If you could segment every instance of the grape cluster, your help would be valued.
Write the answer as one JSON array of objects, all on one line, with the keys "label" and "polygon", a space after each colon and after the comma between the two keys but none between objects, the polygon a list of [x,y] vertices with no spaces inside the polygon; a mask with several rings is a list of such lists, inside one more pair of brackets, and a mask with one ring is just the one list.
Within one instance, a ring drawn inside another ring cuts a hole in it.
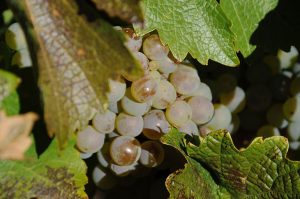
[{"label": "grape cluster", "polygon": [[[172,127],[176,127],[182,132],[191,135],[199,135],[199,127],[208,126],[213,129],[218,128],[226,128],[230,125],[231,117],[230,111],[228,111],[229,117],[225,120],[220,121],[218,114],[214,114],[215,108],[220,110],[226,106],[214,105],[212,102],[212,95],[209,86],[201,81],[197,71],[190,63],[180,63],[171,56],[168,47],[162,44],[157,34],[152,34],[143,39],[136,36],[132,29],[124,28],[116,28],[127,35],[126,45],[143,68],[144,72],[144,76],[137,79],[133,80],[125,76],[113,80],[109,80],[109,86],[110,90],[107,96],[109,103],[108,109],[102,113],[98,113],[93,119],[91,125],[78,133],[77,140],[77,147],[82,153],[83,158],[89,157],[92,153],[97,153],[99,165],[94,168],[93,177],[95,183],[101,188],[110,188],[116,183],[111,180],[113,175],[120,176],[136,175],[137,171],[142,167],[149,168],[159,167],[165,161],[165,150],[159,140],[162,136],[170,131]],[[109,175],[110,181],[103,180]]]}]

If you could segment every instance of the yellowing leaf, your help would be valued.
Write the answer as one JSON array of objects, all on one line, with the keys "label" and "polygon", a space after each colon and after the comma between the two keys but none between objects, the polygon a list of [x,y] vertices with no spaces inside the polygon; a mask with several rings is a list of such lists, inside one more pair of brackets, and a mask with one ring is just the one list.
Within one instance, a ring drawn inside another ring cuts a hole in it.
[{"label": "yellowing leaf", "polygon": [[64,147],[71,135],[77,130],[84,128],[97,112],[103,111],[103,107],[107,107],[106,94],[108,90],[108,78],[117,78],[121,75],[126,75],[126,77],[137,78],[143,73],[141,68],[131,54],[123,44],[120,34],[104,21],[99,20],[92,23],[88,21],[85,17],[78,15],[78,8],[75,0],[23,0],[21,1],[12,1],[12,4],[20,10],[24,8],[34,29],[30,31],[34,36],[38,45],[36,49],[37,53],[39,73],[39,84],[43,94],[45,117],[48,131],[51,136],[55,134],[58,140],[60,147]]},{"label": "yellowing leaf", "polygon": [[20,82],[20,79],[13,74],[6,71],[0,69],[0,108],[1,110],[1,105],[3,100],[8,96],[9,96],[9,94],[15,90]]},{"label": "yellowing leaf", "polygon": [[31,139],[29,136],[34,123],[37,119],[37,115],[33,113],[28,113],[23,115],[19,115],[7,117],[4,112],[0,111],[0,159],[24,159],[24,153],[29,147],[31,143]]}]

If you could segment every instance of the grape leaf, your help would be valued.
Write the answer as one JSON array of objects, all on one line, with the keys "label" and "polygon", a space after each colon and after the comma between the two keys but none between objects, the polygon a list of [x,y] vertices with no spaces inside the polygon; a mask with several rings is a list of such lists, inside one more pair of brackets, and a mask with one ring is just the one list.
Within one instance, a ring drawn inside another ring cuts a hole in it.
[{"label": "grape leaf", "polygon": [[31,143],[31,140],[29,136],[34,123],[37,119],[37,115],[33,113],[30,113],[8,117],[6,115],[4,112],[0,111],[0,159],[23,159],[24,152],[28,149]]},{"label": "grape leaf", "polygon": [[234,36],[230,29],[230,22],[226,17],[217,1],[213,0],[183,0],[179,1],[175,0],[144,0],[145,25],[145,29],[141,30],[137,29],[138,34],[145,34],[156,29],[163,43],[167,44],[175,57],[181,61],[185,58],[188,52],[201,63],[206,65],[209,59],[216,61],[229,66],[234,66],[239,64],[239,62],[234,45]]},{"label": "grape leaf", "polygon": [[[300,162],[288,160],[286,156],[288,148],[288,140],[280,136],[275,136],[264,140],[260,137],[256,138],[249,147],[243,150],[237,150],[233,144],[229,133],[223,130],[219,130],[211,133],[206,137],[200,140],[200,144],[194,144],[187,139],[179,132],[175,130],[161,138],[163,142],[178,148],[179,144],[188,161],[189,166],[185,167],[183,175],[177,175],[173,173],[169,178],[174,181],[173,185],[174,187],[170,188],[171,183],[167,183],[168,188],[174,198],[178,197],[178,189],[194,191],[202,187],[206,190],[199,190],[209,192],[209,188],[202,185],[205,174],[196,175],[195,171],[206,168],[216,180],[204,181],[211,187],[219,186],[220,193],[225,193],[225,196],[213,196],[210,198],[222,198],[227,197],[225,189],[229,192],[232,198],[296,198],[300,197]],[[189,198],[189,195],[183,195],[182,198]],[[185,180],[184,175],[190,176],[191,177]],[[188,182],[194,182],[193,184]],[[188,194],[188,192],[183,193]]]},{"label": "grape leaf", "polygon": [[255,46],[250,44],[250,38],[253,33],[257,28],[260,21],[264,18],[267,13],[276,7],[278,0],[266,0],[262,1],[258,0],[245,0],[241,1],[229,0],[220,0],[220,4],[227,18],[231,20],[232,24],[230,28],[232,32],[236,35],[236,39],[235,43],[238,50],[240,50],[244,57],[248,57],[255,49]]},{"label": "grape leaf", "polygon": [[20,79],[16,76],[13,74],[6,71],[0,69],[0,109],[2,108],[2,104],[3,100],[11,94],[16,89],[20,82]]},{"label": "grape leaf", "polygon": [[10,95],[3,99],[1,106],[0,104],[0,109],[3,109],[6,113],[8,115],[15,115],[19,113],[20,111],[20,105],[18,93],[16,91],[12,91]]},{"label": "grape leaf", "polygon": [[37,53],[32,53],[32,55],[37,55],[39,70],[39,84],[43,94],[45,117],[48,131],[50,136],[56,134],[60,147],[64,147],[67,141],[75,131],[84,128],[96,113],[103,110],[103,107],[107,106],[106,97],[105,93],[108,91],[108,78],[118,78],[120,74],[128,76],[134,79],[142,75],[142,70],[138,63],[133,57],[123,44],[120,34],[104,21],[98,20],[92,23],[88,21],[85,17],[78,15],[78,8],[75,1],[68,0],[64,1],[56,0],[27,0],[17,1],[9,1],[19,12],[25,9],[25,14],[26,12],[34,29],[29,29],[39,46]]},{"label": "grape leaf", "polygon": [[112,17],[119,17],[124,20],[128,22],[133,23],[142,22],[143,20],[143,14],[140,3],[140,0],[92,0],[96,5],[98,9],[103,10],[104,10]]},{"label": "grape leaf", "polygon": [[67,147],[59,153],[57,151],[58,144],[55,138],[45,152],[38,159],[35,150],[35,145],[31,146],[24,161],[10,161],[6,160],[0,161],[0,198],[88,198],[84,191],[84,186],[87,182],[86,171],[86,166],[79,156],[79,154],[74,147],[74,142],[69,142]]}]

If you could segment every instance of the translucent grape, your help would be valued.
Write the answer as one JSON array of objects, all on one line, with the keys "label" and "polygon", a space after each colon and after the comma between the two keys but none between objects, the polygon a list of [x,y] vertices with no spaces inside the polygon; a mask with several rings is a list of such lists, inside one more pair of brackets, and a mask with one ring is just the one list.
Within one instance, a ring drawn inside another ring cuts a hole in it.
[{"label": "translucent grape", "polygon": [[154,78],[153,78],[149,75],[145,75],[145,76],[137,80],[132,82],[131,89],[131,93],[135,100],[136,100],[139,102],[146,102],[152,99],[155,95],[157,91],[157,87],[158,87],[157,83]]},{"label": "translucent grape", "polygon": [[300,63],[295,63],[293,67],[293,73],[297,75],[300,73]]},{"label": "translucent grape", "polygon": [[119,80],[115,80],[109,79],[109,92],[107,94],[108,101],[111,103],[119,101],[125,94],[126,88],[126,84],[123,79]]},{"label": "translucent grape", "polygon": [[121,166],[126,166],[131,165],[137,162],[140,156],[141,152],[141,146],[138,140],[133,137],[129,136],[119,136],[114,139],[111,143],[110,148],[110,156],[114,163]]},{"label": "translucent grape", "polygon": [[238,87],[235,87],[235,89],[231,91],[226,93],[222,93],[220,96],[220,102],[226,106],[227,106],[230,111],[234,113],[237,113],[244,109],[245,105],[245,100],[246,96],[245,93],[242,88]]},{"label": "translucent grape", "polygon": [[26,48],[22,49],[21,49],[14,54],[12,58],[12,63],[10,64],[15,65],[16,65],[20,67],[21,68],[28,67],[32,66],[32,63],[29,50]]},{"label": "translucent grape", "polygon": [[92,174],[92,178],[95,185],[98,187],[102,189],[110,189],[114,187],[117,183],[118,181],[116,177],[115,177],[108,171],[104,168],[100,166],[96,166],[93,170]]},{"label": "translucent grape", "polygon": [[154,60],[161,60],[168,56],[169,50],[169,48],[161,43],[158,35],[156,34],[152,34],[144,40],[143,45],[143,51],[144,53],[149,59]]},{"label": "translucent grape", "polygon": [[110,102],[108,105],[108,109],[113,112],[115,113],[119,113],[121,109],[119,103],[117,102]]},{"label": "translucent grape", "polygon": [[110,144],[109,142],[105,142],[102,148],[97,153],[97,157],[98,161],[100,164],[102,166],[106,168],[108,167],[110,162],[111,162],[110,153],[109,155]]},{"label": "translucent grape", "polygon": [[121,105],[124,111],[129,114],[135,116],[141,116],[143,115],[150,110],[151,106],[150,103],[144,102],[145,103],[140,103],[136,101],[135,101],[131,94],[130,88],[128,88],[125,95],[122,99],[121,101]]},{"label": "translucent grape", "polygon": [[143,133],[147,138],[155,140],[160,138],[163,134],[168,133],[170,129],[170,125],[166,119],[163,111],[159,110],[152,110],[143,116],[144,124]]},{"label": "translucent grape", "polygon": [[237,85],[237,80],[235,76],[229,73],[225,73],[225,74],[220,75],[217,80],[217,82],[219,89],[221,93],[225,93],[233,91]]},{"label": "translucent grape", "polygon": [[172,104],[166,109],[166,117],[169,122],[176,127],[179,127],[183,125],[189,120],[191,119],[192,115],[192,109],[189,104],[184,101],[180,100],[176,101]]},{"label": "translucent grape", "polygon": [[211,101],[212,99],[212,94],[211,90],[207,84],[200,82],[199,81],[199,85],[196,91],[189,96],[201,96],[205,97],[209,100]]},{"label": "translucent grape", "polygon": [[206,98],[207,97],[198,96],[194,96],[196,97],[191,97],[188,101],[188,103],[190,106],[192,110],[192,117],[191,119],[198,125],[206,123],[211,120],[214,114],[214,106],[211,102],[211,101]]},{"label": "translucent grape", "polygon": [[[7,45],[12,49],[16,50],[27,49],[27,45],[25,35],[19,23],[12,23],[8,28],[5,35],[5,40]],[[27,51],[28,53],[28,50]]]},{"label": "translucent grape", "polygon": [[171,84],[173,85],[178,93],[184,95],[191,95],[197,90],[199,85],[200,79],[197,72],[194,68],[184,65],[179,65],[179,66],[176,71],[171,74],[170,79]]},{"label": "translucent grape", "polygon": [[161,164],[164,159],[164,150],[161,144],[157,142],[153,141],[147,141],[143,143],[142,142],[141,149],[142,147],[141,154],[139,161],[141,164],[147,167],[155,167]]},{"label": "translucent grape", "polygon": [[173,73],[177,68],[178,64],[174,63],[172,60],[167,57],[163,58],[165,59],[159,60],[154,60],[150,62],[151,66],[152,69],[156,69],[160,71],[162,73],[167,73],[165,74]]},{"label": "translucent grape", "polygon": [[104,143],[105,135],[97,131],[91,126],[87,126],[86,128],[81,131],[80,130],[77,134],[77,146],[79,150],[85,153],[94,153],[100,149],[103,145]]},{"label": "translucent grape", "polygon": [[240,120],[238,115],[236,114],[232,114],[232,119],[230,124],[227,129],[229,133],[230,132],[232,134],[236,132],[239,128],[240,124]]},{"label": "translucent grape", "polygon": [[269,89],[265,86],[261,84],[257,84],[259,85],[254,85],[249,88],[246,93],[246,97],[247,105],[248,107],[255,111],[262,111],[268,108],[271,102],[272,96],[272,95]]},{"label": "translucent grape", "polygon": [[292,141],[288,143],[290,144],[289,145],[290,149],[295,150],[296,151],[300,149],[300,142],[298,141]]},{"label": "translucent grape", "polygon": [[152,106],[157,109],[164,109],[175,101],[177,96],[176,91],[174,87],[171,83],[166,80],[161,80],[158,84],[157,94],[154,97],[152,101]]},{"label": "translucent grape", "polygon": [[289,140],[296,141],[300,141],[300,122],[293,122],[289,123],[287,130],[288,134],[288,137],[291,139]]},{"label": "translucent grape", "polygon": [[117,116],[116,121],[116,128],[119,134],[122,135],[128,135],[133,137],[137,136],[142,132],[143,128],[143,118],[140,116],[133,116],[123,113],[121,113]]},{"label": "translucent grape", "polygon": [[192,136],[193,135],[199,136],[199,131],[197,126],[196,123],[191,120],[188,120],[186,123],[178,128],[179,131]]},{"label": "translucent grape", "polygon": [[292,81],[290,85],[290,91],[292,95],[297,96],[295,95],[300,95],[300,77],[299,75],[295,77]]},{"label": "translucent grape", "polygon": [[150,71],[149,76],[150,74],[151,78],[153,78],[156,82],[158,85],[159,83],[162,79],[164,79],[161,74],[157,71],[153,70],[155,71]]},{"label": "translucent grape", "polygon": [[284,103],[283,108],[283,112],[285,117],[289,120],[294,122],[299,121],[300,121],[300,96],[296,96],[291,98],[290,98]]},{"label": "translucent grape", "polygon": [[261,136],[265,138],[268,137],[275,136],[279,136],[280,134],[279,130],[275,126],[269,125],[266,125],[262,126],[262,127],[258,129],[257,136]]},{"label": "translucent grape", "polygon": [[149,62],[148,58],[142,53],[140,52],[137,52],[133,53],[134,56],[142,66],[144,70],[144,71],[148,71],[149,67]]},{"label": "translucent grape", "polygon": [[281,128],[285,128],[286,126],[287,128],[288,122],[285,118],[283,112],[283,105],[281,104],[273,104],[268,110],[266,116],[268,122],[276,127]]},{"label": "translucent grape", "polygon": [[296,62],[298,55],[298,50],[293,46],[291,46],[290,51],[286,52],[282,50],[278,50],[277,56],[279,60],[280,66],[281,69],[285,69],[290,67]]},{"label": "translucent grape", "polygon": [[223,129],[227,129],[229,126],[231,122],[232,117],[231,114],[230,110],[224,105],[220,104],[214,104],[214,110],[215,110],[214,114],[212,118],[205,126],[212,130]]},{"label": "translucent grape", "polygon": [[113,131],[115,127],[115,123],[116,115],[115,113],[109,110],[107,110],[103,113],[97,113],[94,117],[92,121],[93,127],[98,131],[101,133],[105,133],[103,134],[109,133]]},{"label": "translucent grape", "polygon": [[142,45],[142,38],[137,36],[133,29],[129,28],[123,28],[122,30],[125,34],[126,36],[127,34],[125,45],[130,51],[134,52],[138,52]]},{"label": "translucent grape", "polygon": [[110,169],[113,173],[113,174],[117,176],[124,177],[135,171],[137,166],[139,165],[136,163],[135,163],[131,165],[122,166],[115,164],[111,163],[110,165]]}]

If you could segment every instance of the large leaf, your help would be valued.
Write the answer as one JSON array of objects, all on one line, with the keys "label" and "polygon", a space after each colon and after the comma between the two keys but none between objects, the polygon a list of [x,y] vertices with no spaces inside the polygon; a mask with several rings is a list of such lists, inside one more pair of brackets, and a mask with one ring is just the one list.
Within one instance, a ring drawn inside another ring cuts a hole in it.
[{"label": "large leaf", "polygon": [[79,154],[74,147],[74,142],[70,142],[65,150],[58,152],[57,149],[57,142],[55,138],[46,151],[38,159],[33,144],[27,154],[25,161],[0,161],[0,198],[76,198],[87,198],[87,196],[84,192],[84,186],[87,182],[87,177],[85,176],[86,170],[86,164],[80,159]]},{"label": "large leaf", "polygon": [[[260,137],[255,139],[248,148],[241,150],[236,149],[232,141],[229,133],[221,130],[210,133],[207,137],[201,140],[199,145],[192,144],[189,140],[182,136],[182,133],[174,130],[162,138],[162,141],[177,148],[181,145],[180,150],[184,152],[189,164],[182,172],[185,175],[180,175],[172,174],[170,178],[175,182],[171,188],[172,183],[167,183],[169,190],[173,198],[177,198],[181,192],[177,190],[188,190],[182,198],[192,198],[188,194],[192,191],[198,190],[198,192],[210,192],[210,187],[214,187],[219,186],[220,188],[213,190],[217,193],[221,193],[226,194],[225,189],[230,193],[232,198],[296,198],[300,197],[300,162],[292,161],[286,159],[288,147],[288,139],[279,136],[268,138],[264,140]],[[203,172],[204,168],[208,169],[214,177],[215,181],[211,180],[207,180],[206,175],[202,174],[197,175],[196,170]],[[210,198],[223,198],[229,195],[210,195]],[[205,182],[209,186],[202,186]],[[202,199],[202,196],[197,197]],[[191,177],[186,178],[187,175]]]},{"label": "large leaf", "polygon": [[233,66],[238,65],[239,61],[234,46],[234,36],[230,30],[230,23],[221,9],[216,0],[163,0],[145,0],[145,30],[139,31],[139,34],[144,34],[153,30],[157,30],[163,43],[167,44],[176,58],[182,61],[186,56],[188,52],[202,64],[207,64],[209,59],[216,61],[229,66]]},{"label": "large leaf", "polygon": [[103,21],[90,22],[84,17],[78,15],[78,8],[75,0],[25,0],[19,1],[15,0],[10,2],[20,10],[25,9],[33,28],[32,32],[39,46],[37,54],[39,69],[39,83],[43,94],[45,115],[48,131],[50,135],[56,134],[60,147],[63,147],[72,134],[77,130],[84,128],[96,113],[103,110],[103,107],[107,106],[106,95],[108,88],[107,82],[108,78],[116,78],[121,74],[128,76],[132,78],[136,78],[142,74],[142,70],[127,49],[123,45],[120,35],[109,25]]},{"label": "large leaf", "polygon": [[238,50],[240,50],[244,57],[248,56],[255,50],[255,46],[250,44],[250,38],[253,33],[257,28],[260,21],[264,18],[267,13],[276,7],[278,0],[263,0],[265,1],[257,0],[245,0],[241,1],[233,0],[221,0],[220,4],[225,13],[227,17],[231,20],[232,24],[230,28],[235,35],[236,35],[236,39],[235,43]]},{"label": "large leaf", "polygon": [[143,20],[143,15],[140,3],[140,0],[92,0],[96,5],[98,9],[103,10],[104,10],[112,17],[119,17],[122,19],[131,23],[142,22]]},{"label": "large leaf", "polygon": [[2,105],[1,105],[3,100],[11,94],[17,87],[20,82],[20,79],[13,74],[6,71],[0,69],[0,110]]}]

